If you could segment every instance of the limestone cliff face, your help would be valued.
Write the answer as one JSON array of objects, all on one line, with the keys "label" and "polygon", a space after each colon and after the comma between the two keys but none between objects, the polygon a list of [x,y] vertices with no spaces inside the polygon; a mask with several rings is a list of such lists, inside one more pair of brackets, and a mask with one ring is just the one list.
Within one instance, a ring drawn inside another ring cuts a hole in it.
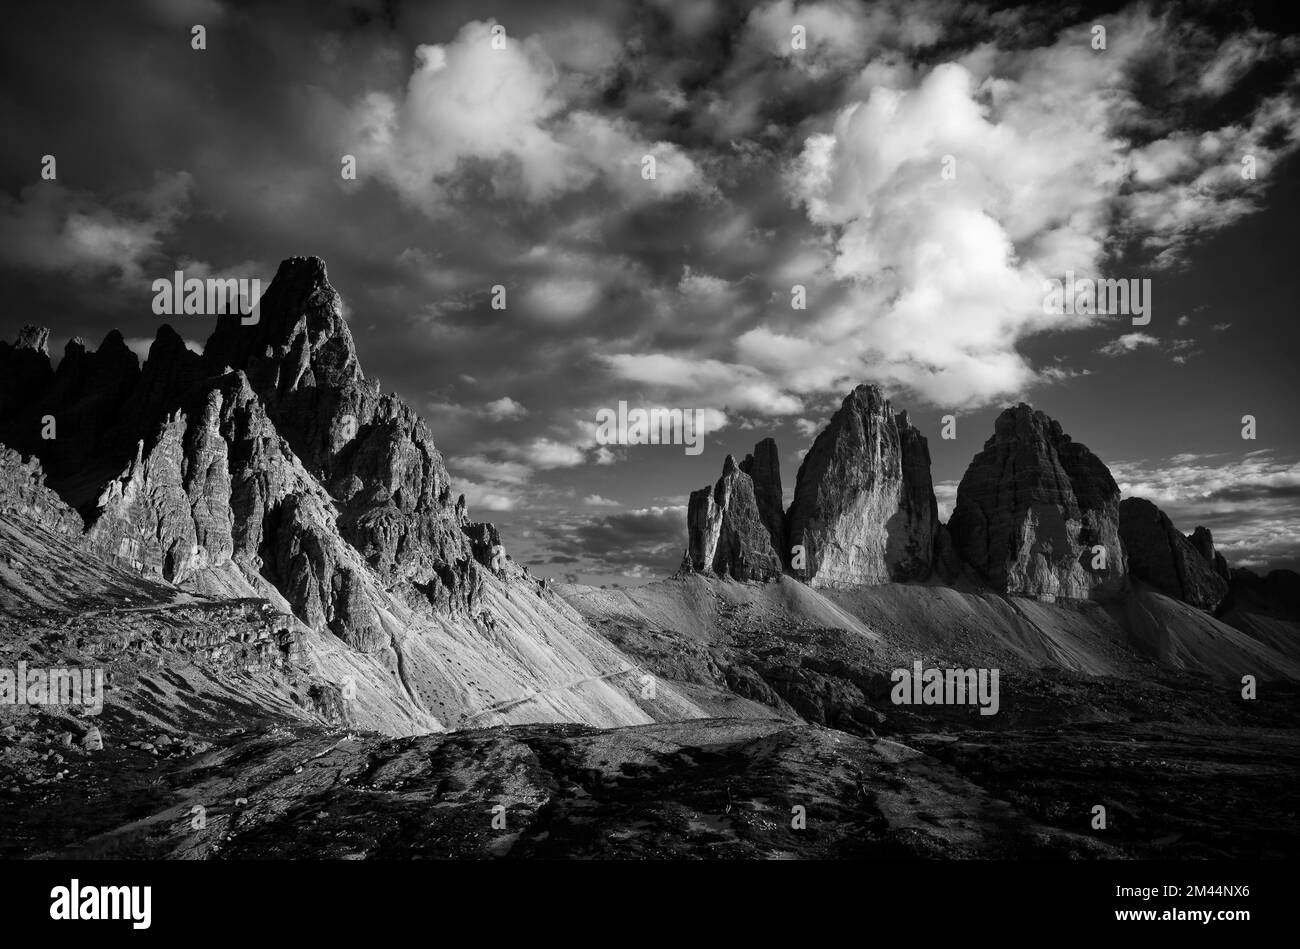
[{"label": "limestone cliff face", "polygon": [[434,602],[459,602],[472,592],[474,580],[465,565],[476,557],[455,510],[446,467],[423,420],[395,395],[379,395],[377,383],[364,379],[337,292],[329,285],[323,261],[316,258],[292,258],[283,262],[261,301],[259,323],[244,327],[237,315],[221,318],[202,356],[209,372],[228,367],[244,370],[267,413],[309,472],[326,486],[339,509],[338,529],[387,585],[408,584],[425,590]]},{"label": "limestone cliff face", "polygon": [[766,580],[781,576],[781,561],[760,513],[753,479],[738,467],[732,455],[727,455],[722,475],[714,486],[692,492],[688,507],[688,549],[684,564],[694,571],[711,573],[739,580]]},{"label": "limestone cliff face", "polygon": [[212,382],[162,423],[149,441],[140,443],[135,460],[101,492],[87,540],[93,549],[128,561],[141,572],[184,585],[208,572],[232,565],[252,582],[267,581],[283,595],[299,618],[312,628],[329,630],[363,653],[387,646],[374,609],[362,595],[367,585],[360,559],[338,535],[333,501],[305,470],[276,429],[242,373],[231,373]]},{"label": "limestone cliff face", "polygon": [[[124,403],[136,387],[140,377],[139,361],[116,329],[109,332],[96,350],[88,350],[79,337],[68,342],[57,370],[52,370],[45,344],[49,331],[26,327],[15,346],[0,347],[0,376],[14,380],[12,385],[0,385],[0,441],[23,454],[39,456],[50,487],[84,514],[97,493],[98,486],[129,458],[131,442],[123,446],[116,434],[122,426]],[[52,426],[47,434],[47,420]]]},{"label": "limestone cliff face", "polygon": [[[959,485],[953,515],[948,525],[957,553],[999,592],[1046,597],[1086,598],[1119,592],[1127,566],[1119,532],[1119,490],[1105,465],[1084,446],[1072,440],[1053,419],[1023,403],[1004,411],[996,420],[994,434],[974,458]],[[1104,549],[1104,567],[1094,549]]]},{"label": "limestone cliff face", "polygon": [[1187,535],[1187,539],[1220,578],[1230,585],[1231,581],[1231,574],[1226,560],[1223,555],[1216,550],[1212,533],[1207,527],[1197,526],[1191,535]]},{"label": "limestone cliff face", "polygon": [[1165,594],[1207,611],[1214,611],[1229,594],[1229,580],[1217,571],[1212,539],[1208,530],[1199,527],[1191,540],[1179,532],[1165,514],[1152,502],[1139,498],[1127,498],[1120,504],[1120,530],[1128,555],[1129,570],[1134,577],[1150,584]]},{"label": "limestone cliff face", "polygon": [[[27,328],[16,343],[0,346],[0,377],[18,381],[0,388],[0,440],[25,445],[52,469],[46,485],[39,465],[11,452],[0,454],[0,518],[50,516],[76,535],[73,547],[90,561],[117,564],[209,597],[261,599],[302,637],[302,686],[290,698],[297,703],[356,684],[349,715],[359,724],[401,734],[459,725],[525,721],[579,721],[603,727],[700,716],[702,710],[664,684],[650,703],[629,676],[629,662],[508,557],[494,525],[472,521],[462,496],[454,502],[446,469],[424,422],[396,395],[382,395],[361,370],[340,301],[317,258],[294,258],[284,261],[260,303],[258,324],[222,317],[200,357],[169,326],[160,328],[143,368],[115,331],[93,353],[74,340],[57,372],[50,368],[45,332]],[[58,438],[41,439],[41,413],[56,415]],[[81,518],[62,504],[73,497]]]},{"label": "limestone cliff face", "polygon": [[792,571],[817,586],[864,585],[924,578],[931,572],[939,523],[931,476],[927,440],[911,425],[905,412],[895,415],[878,387],[862,385],[850,393],[805,456],[797,475],[794,496],[787,518],[787,539],[790,546],[802,545],[806,567]]},{"label": "limestone cliff face", "polygon": [[768,437],[757,443],[753,453],[747,455],[739,466],[739,470],[750,477],[753,483],[754,495],[760,518],[767,530],[773,547],[783,560],[789,556],[785,541],[786,523],[777,444],[773,438]]},{"label": "limestone cliff face", "polygon": [[[471,612],[480,586],[477,570],[490,564],[501,543],[491,525],[470,525],[466,513],[451,503],[448,473],[425,425],[396,395],[381,396],[361,371],[340,302],[318,258],[291,258],[282,264],[261,302],[259,323],[245,327],[238,316],[220,318],[201,358],[169,326],[160,327],[143,369],[115,330],[94,353],[74,339],[57,371],[50,371],[45,331],[27,327],[14,345],[0,347],[0,367],[32,391],[2,391],[11,410],[4,434],[38,454],[50,467],[49,484],[80,508],[90,524],[85,541],[98,553],[115,555],[147,574],[180,584],[205,582],[211,572],[234,569],[253,587],[273,586],[309,626],[330,630],[359,650],[380,649],[386,639],[364,592],[369,586],[435,612]],[[58,437],[46,441],[38,436],[44,414],[55,417]]]},{"label": "limestone cliff face", "polygon": [[30,519],[59,534],[79,538],[83,527],[81,518],[47,487],[40,463],[36,458],[24,458],[13,450],[0,446],[0,513],[15,515]]}]

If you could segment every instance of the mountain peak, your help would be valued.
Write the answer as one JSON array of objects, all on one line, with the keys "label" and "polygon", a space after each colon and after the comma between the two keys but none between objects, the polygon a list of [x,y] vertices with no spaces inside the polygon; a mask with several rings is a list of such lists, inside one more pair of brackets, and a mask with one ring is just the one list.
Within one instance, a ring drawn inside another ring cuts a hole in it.
[{"label": "mountain peak", "polygon": [[879,406],[888,402],[881,388],[877,385],[864,383],[856,386],[845,398],[842,404],[847,406],[851,401],[868,406]]},{"label": "mountain peak", "polygon": [[321,257],[314,256],[295,256],[284,258],[277,269],[276,279],[296,279],[306,282],[323,284],[328,286],[328,276],[326,263]]},{"label": "mountain peak", "polygon": [[50,329],[29,324],[23,326],[19,333],[15,343],[15,349],[33,351],[39,354],[48,356],[47,346],[50,334]]},{"label": "mountain peak", "polygon": [[1166,514],[1155,504],[1145,498],[1129,497],[1119,505],[1121,535],[1127,553],[1129,570],[1133,576],[1150,584],[1165,594],[1207,611],[1214,611],[1225,599],[1230,587],[1226,562],[1218,567],[1209,531],[1199,527],[1190,538],[1180,533]]},{"label": "mountain peak", "polygon": [[905,412],[895,416],[879,385],[861,383],[850,392],[806,453],[796,475],[793,500],[787,516],[788,544],[804,547],[807,561],[802,575],[815,585],[871,585],[895,580],[920,579],[931,573],[938,520],[926,439],[910,425]]},{"label": "mountain peak", "polygon": [[995,431],[994,438],[1007,439],[1020,439],[1040,437],[1037,433],[1045,433],[1051,440],[1059,442],[1070,442],[1071,438],[1063,429],[1060,423],[1042,411],[1025,402],[1020,402],[1003,410],[995,421]]},{"label": "mountain peak", "polygon": [[683,569],[732,577],[741,580],[764,580],[779,577],[782,572],[782,561],[769,528],[762,515],[752,479],[742,466],[738,466],[733,455],[727,454],[722,474],[715,485],[691,493],[687,509],[688,547],[683,560]]},{"label": "mountain peak", "polygon": [[1105,464],[1083,445],[1072,441],[1056,420],[1022,402],[1003,411],[997,418],[993,435],[971,462],[960,483],[949,529],[960,554],[999,592],[1037,596],[1087,598],[1095,592],[1113,592],[1125,570],[1125,553],[1119,537],[1119,489]]},{"label": "mountain peak", "polygon": [[282,261],[259,303],[257,324],[245,325],[240,314],[221,315],[204,349],[204,364],[212,374],[227,366],[236,369],[248,369],[256,381],[263,373],[258,366],[270,371],[269,362],[287,371],[275,373],[275,386],[293,388],[301,384],[341,384],[362,379],[351,332],[342,314],[342,299],[329,282],[325,262],[317,257],[291,257]]},{"label": "mountain peak", "polygon": [[123,353],[130,353],[132,357],[138,359],[127,345],[121,331],[115,328],[107,333],[95,353],[102,355],[119,355]]},{"label": "mountain peak", "polygon": [[152,362],[160,358],[170,358],[181,350],[187,350],[184,340],[170,324],[163,323],[158,327],[153,342],[151,343],[146,363]]}]

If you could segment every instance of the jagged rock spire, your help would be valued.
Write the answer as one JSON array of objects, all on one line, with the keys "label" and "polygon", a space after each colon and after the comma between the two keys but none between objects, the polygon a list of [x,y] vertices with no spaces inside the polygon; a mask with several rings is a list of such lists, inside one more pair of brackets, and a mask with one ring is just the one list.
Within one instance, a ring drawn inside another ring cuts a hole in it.
[{"label": "jagged rock spire", "polygon": [[[1153,502],[1140,498],[1126,498],[1119,506],[1121,536],[1127,552],[1129,569],[1133,577],[1150,584],[1161,592],[1204,610],[1214,611],[1229,593],[1229,579],[1216,571],[1212,540],[1207,529],[1198,528],[1193,540],[1182,535],[1167,516]],[[1208,547],[1206,554],[1197,548],[1198,542]]]},{"label": "jagged rock spire", "polygon": [[1126,568],[1124,548],[1119,537],[1119,489],[1107,468],[1096,455],[1064,433],[1059,423],[1023,402],[1000,413],[993,434],[971,462],[958,487],[956,503],[948,527],[958,552],[998,592],[1046,597],[1086,598],[1119,591]]},{"label": "jagged rock spire", "polygon": [[860,385],[849,394],[805,456],[797,474],[793,500],[787,519],[787,544],[802,547],[806,566],[793,572],[817,585],[864,585],[923,578],[931,573],[939,524],[930,471],[928,442],[903,414],[895,416],[878,386]]},{"label": "jagged rock spire", "polygon": [[767,530],[773,547],[783,559],[787,557],[785,535],[785,514],[777,444],[773,438],[767,436],[756,444],[753,453],[747,455],[738,467],[740,471],[750,476],[753,482],[755,498],[760,518]]},{"label": "jagged rock spire", "polygon": [[725,576],[740,580],[765,580],[781,576],[781,560],[762,519],[756,498],[754,481],[737,464],[730,453],[724,462],[722,475],[712,488],[707,487],[692,493],[688,504],[688,549],[683,561],[683,568]]}]

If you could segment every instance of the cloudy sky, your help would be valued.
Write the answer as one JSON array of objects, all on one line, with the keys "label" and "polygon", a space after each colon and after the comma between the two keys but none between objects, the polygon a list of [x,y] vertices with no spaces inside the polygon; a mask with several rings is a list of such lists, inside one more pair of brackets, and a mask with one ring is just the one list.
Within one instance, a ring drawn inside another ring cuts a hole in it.
[{"label": "cloudy sky", "polygon": [[[482,3],[162,1],[10,4],[0,45],[8,78],[0,91],[0,268],[7,296],[0,331],[11,340],[24,322],[50,326],[56,355],[74,334],[93,344],[117,326],[143,355],[156,329],[150,282],[173,271],[270,278],[284,256],[321,255],[343,297],[365,372],[424,412],[474,517],[497,521],[514,556],[541,574],[632,585],[672,571],[684,549],[685,497],[767,434],[778,439],[788,497],[801,452],[853,384],[875,381],[929,435],[937,490],[945,509],[1001,406],[1023,399],[1043,409],[1108,462],[1125,492],[1154,499],[1184,531],[1206,523],[1232,564],[1300,567],[1300,423],[1296,416],[1300,98],[1300,42],[1290,25],[1246,3],[1035,8],[929,0],[894,3],[690,0],[498,3],[487,18]],[[673,445],[605,447],[595,443],[596,410],[619,403],[703,410],[709,426],[700,456]],[[1044,281],[1066,275],[1151,280],[1150,323],[1135,326],[1130,315],[1048,313]],[[214,320],[179,316],[173,325],[199,348]],[[941,416],[957,416],[957,439],[939,439]],[[44,155],[56,157],[56,179],[40,178]],[[1241,438],[1246,414],[1256,417],[1257,439]],[[492,308],[493,286],[506,287],[506,308]],[[805,287],[806,308],[792,307],[793,287]],[[344,155],[355,159],[356,180],[343,178]]]}]

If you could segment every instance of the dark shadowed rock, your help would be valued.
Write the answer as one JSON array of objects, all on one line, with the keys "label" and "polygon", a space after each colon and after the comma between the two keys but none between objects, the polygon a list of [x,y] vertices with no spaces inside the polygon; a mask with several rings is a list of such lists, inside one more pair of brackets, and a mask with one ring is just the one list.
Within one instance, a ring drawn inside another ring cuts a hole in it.
[{"label": "dark shadowed rock", "polygon": [[57,533],[79,538],[83,526],[81,518],[45,485],[44,473],[37,458],[24,458],[16,452],[0,445],[0,513],[16,515],[28,518]]},{"label": "dark shadowed rock", "polygon": [[462,602],[475,589],[470,566],[475,557],[451,498],[449,475],[425,423],[396,395],[379,395],[377,384],[364,379],[338,294],[329,283],[323,260],[298,256],[284,261],[261,300],[259,323],[245,327],[237,314],[220,318],[202,358],[209,373],[228,367],[244,371],[270,418],[311,474],[324,484],[339,508],[338,529],[388,587],[408,583],[411,589],[427,591],[433,602]]},{"label": "dark shadowed rock", "polygon": [[480,565],[493,569],[500,569],[505,559],[500,533],[493,523],[486,522],[467,522],[463,529],[470,542],[474,558]]},{"label": "dark shadowed rock", "polygon": [[1225,558],[1215,548],[1212,534],[1210,529],[1198,525],[1188,539],[1197,551],[1221,578],[1230,584],[1231,576],[1229,568]]},{"label": "dark shadowed rock", "polygon": [[1213,561],[1206,558],[1191,541],[1177,530],[1169,519],[1156,505],[1142,498],[1127,498],[1120,504],[1120,531],[1127,552],[1129,570],[1132,576],[1150,584],[1165,594],[1207,611],[1214,611],[1228,594],[1228,582],[1214,570]]},{"label": "dark shadowed rock", "polygon": [[793,572],[817,585],[863,585],[924,578],[931,572],[939,521],[931,477],[927,440],[910,423],[905,412],[895,415],[878,387],[862,385],[849,394],[805,456],[797,474],[794,497],[787,519],[787,543],[804,546],[805,568]]},{"label": "dark shadowed rock", "polygon": [[[1119,490],[1105,465],[1092,452],[1066,435],[1056,421],[1022,403],[1001,413],[995,423],[995,432],[972,461],[959,484],[954,513],[948,524],[957,552],[996,590],[1012,594],[1082,598],[1119,592],[1125,572],[1125,553],[1119,537]],[[1104,566],[1094,567],[1097,546],[1104,549]]]},{"label": "dark shadowed rock", "polygon": [[945,583],[954,584],[961,578],[966,567],[957,551],[950,532],[947,526],[941,524],[938,529],[935,541],[934,551],[933,573]]},{"label": "dark shadowed rock", "polygon": [[751,477],[740,470],[732,456],[725,458],[723,473],[713,488],[705,488],[692,493],[688,505],[688,551],[682,565],[699,572],[713,573],[741,580],[768,580],[782,575],[781,559],[772,544],[769,529],[762,519]]},{"label": "dark shadowed rock", "polygon": [[785,515],[777,445],[773,438],[768,437],[757,443],[753,453],[746,456],[739,466],[740,471],[750,476],[753,483],[755,498],[761,520],[768,530],[773,548],[780,553],[785,548]]},{"label": "dark shadowed rock", "polygon": [[188,349],[182,337],[169,325],[163,324],[158,329],[138,378],[122,405],[107,436],[101,442],[101,450],[118,457],[133,455],[137,441],[151,435],[157,426],[171,414],[187,394],[202,379],[201,356]]},{"label": "dark shadowed rock", "polygon": [[[82,508],[96,496],[98,486],[129,457],[129,446],[108,464],[102,459],[112,433],[122,416],[122,406],[140,376],[139,362],[117,330],[109,332],[97,350],[89,353],[79,338],[69,342],[57,371],[52,371],[46,348],[49,331],[26,326],[15,346],[0,345],[0,441],[23,453],[38,455],[49,483],[72,507]],[[54,437],[43,437],[48,423]]]},{"label": "dark shadowed rock", "polygon": [[1300,574],[1288,569],[1273,570],[1263,577],[1248,569],[1239,567],[1232,569],[1230,582],[1231,598],[1236,609],[1300,623]]},{"label": "dark shadowed rock", "polygon": [[53,373],[47,349],[49,329],[28,325],[23,327],[14,343],[0,340],[0,440],[13,447],[28,453],[32,452],[39,435],[34,406],[49,385]]}]

